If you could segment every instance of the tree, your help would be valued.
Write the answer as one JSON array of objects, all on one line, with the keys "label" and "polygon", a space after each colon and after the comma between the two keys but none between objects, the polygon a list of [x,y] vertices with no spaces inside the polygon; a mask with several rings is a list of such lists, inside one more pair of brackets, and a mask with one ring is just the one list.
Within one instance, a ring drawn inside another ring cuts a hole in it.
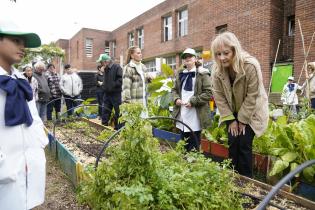
[{"label": "tree", "polygon": [[57,46],[56,45],[54,42],[51,43],[47,45],[41,45],[40,47],[36,48],[26,48],[25,51],[25,55],[21,62],[15,67],[19,68],[17,67],[22,67],[28,64],[30,64],[35,60],[41,60],[46,63],[50,63],[54,58],[64,58],[65,54],[64,50]]}]

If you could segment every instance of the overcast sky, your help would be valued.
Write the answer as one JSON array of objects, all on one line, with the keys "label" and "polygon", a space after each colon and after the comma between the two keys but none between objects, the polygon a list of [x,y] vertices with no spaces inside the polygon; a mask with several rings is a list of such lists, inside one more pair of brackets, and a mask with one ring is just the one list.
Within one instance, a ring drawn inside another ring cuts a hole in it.
[{"label": "overcast sky", "polygon": [[164,1],[165,0],[16,0],[16,3],[9,0],[0,0],[0,19],[7,19],[14,22],[22,29],[28,31],[37,33],[42,38],[42,43],[46,44],[52,41],[55,41],[61,38],[69,39],[70,38],[83,27],[111,31],[122,25],[137,16]]}]

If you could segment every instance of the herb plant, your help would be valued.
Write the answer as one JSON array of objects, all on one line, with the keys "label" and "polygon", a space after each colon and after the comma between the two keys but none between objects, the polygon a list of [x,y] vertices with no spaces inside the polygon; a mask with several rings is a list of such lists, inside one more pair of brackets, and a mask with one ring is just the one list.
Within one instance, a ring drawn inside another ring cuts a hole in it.
[{"label": "herb plant", "polygon": [[152,137],[152,127],[149,121],[140,119],[139,117],[142,110],[142,106],[138,104],[126,104],[121,106],[122,121],[126,122],[125,128],[121,133],[120,138],[124,139],[118,146],[110,150],[110,156],[101,163],[96,171],[90,171],[91,177],[82,184],[78,194],[78,197],[81,202],[87,203],[94,209],[208,209],[242,209],[241,205],[243,200],[240,198],[233,180],[232,172],[228,169],[225,163],[221,165],[210,160],[198,153],[184,153],[184,142],[179,143],[176,149],[164,153],[160,153],[158,140]]}]

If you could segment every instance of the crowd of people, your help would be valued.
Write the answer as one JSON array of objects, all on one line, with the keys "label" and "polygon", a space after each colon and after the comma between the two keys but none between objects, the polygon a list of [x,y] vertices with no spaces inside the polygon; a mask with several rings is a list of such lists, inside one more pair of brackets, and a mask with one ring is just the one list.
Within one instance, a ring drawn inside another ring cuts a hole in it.
[{"label": "crowd of people", "polygon": [[55,113],[55,119],[60,119],[62,99],[64,99],[66,104],[66,109],[68,110],[67,115],[70,116],[73,114],[73,108],[79,104],[80,96],[83,88],[83,84],[81,78],[69,64],[66,64],[64,69],[65,73],[62,75],[58,74],[54,65],[50,63],[46,66],[43,61],[36,61],[32,67],[31,65],[23,67],[23,74],[27,79],[32,89],[34,98],[39,115],[43,122],[50,121],[53,119],[53,113]]},{"label": "crowd of people", "polygon": [[[72,115],[83,88],[82,80],[73,68],[68,64],[64,66],[64,74],[59,76],[53,63],[46,65],[40,61],[31,66],[23,67],[23,74],[12,66],[20,62],[24,55],[24,49],[41,46],[41,41],[37,34],[23,32],[6,28],[0,24],[0,131],[1,135],[0,146],[0,203],[1,209],[30,209],[42,203],[44,199],[45,183],[45,161],[44,148],[47,143],[47,138],[44,132],[43,123],[47,120],[52,120],[54,111],[56,119],[60,118],[61,106],[61,98],[65,99],[68,117]],[[172,92],[174,107],[172,113],[177,120],[176,127],[180,130],[182,138],[186,140],[186,151],[199,150],[201,130],[211,124],[209,104],[210,99],[214,97],[220,116],[220,124],[226,124],[228,137],[229,153],[234,170],[243,175],[252,177],[252,145],[254,136],[261,136],[267,128],[269,115],[267,95],[265,89],[260,65],[256,58],[252,56],[243,49],[237,37],[232,32],[225,32],[216,36],[211,43],[211,47],[214,63],[211,70],[203,68],[195,50],[191,48],[185,49],[181,55],[183,66],[175,72],[174,86]],[[119,106],[123,103],[140,103],[144,106],[143,117],[147,117],[147,84],[156,76],[148,71],[142,61],[142,53],[139,47],[135,46],[128,49],[126,62],[124,67],[116,64],[108,54],[101,54],[96,62],[99,63],[95,77],[96,95],[99,105],[98,114],[103,125],[108,125],[111,117],[112,110],[114,110],[114,124],[116,130],[123,126],[118,123],[119,114]],[[284,87],[282,100],[294,110],[297,103],[296,90],[303,89],[310,98],[312,107],[315,107],[315,81],[314,77],[315,63],[308,64],[307,81],[301,86],[294,83],[294,77],[288,77],[288,82]]]}]

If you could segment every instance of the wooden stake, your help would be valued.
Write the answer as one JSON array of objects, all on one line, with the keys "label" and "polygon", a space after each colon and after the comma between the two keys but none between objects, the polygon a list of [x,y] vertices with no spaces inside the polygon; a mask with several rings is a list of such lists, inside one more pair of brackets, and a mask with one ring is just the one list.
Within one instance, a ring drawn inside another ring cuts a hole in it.
[{"label": "wooden stake", "polygon": [[281,39],[279,39],[276,53],[272,69],[270,80],[268,92],[268,98],[269,100],[269,96],[271,89],[272,80],[273,72],[276,62],[277,58],[280,45],[281,41]]}]

